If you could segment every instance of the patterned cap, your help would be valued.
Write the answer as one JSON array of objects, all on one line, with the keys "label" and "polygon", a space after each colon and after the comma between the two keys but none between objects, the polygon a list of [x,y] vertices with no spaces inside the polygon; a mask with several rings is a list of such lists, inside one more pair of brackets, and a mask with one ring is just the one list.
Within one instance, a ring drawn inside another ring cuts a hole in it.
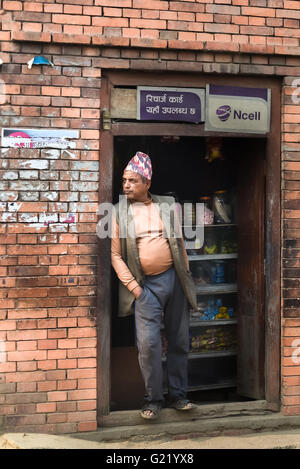
[{"label": "patterned cap", "polygon": [[138,151],[134,157],[130,160],[126,167],[124,171],[132,171],[138,173],[147,179],[151,180],[152,176],[152,166],[150,157],[146,154],[139,151]]}]

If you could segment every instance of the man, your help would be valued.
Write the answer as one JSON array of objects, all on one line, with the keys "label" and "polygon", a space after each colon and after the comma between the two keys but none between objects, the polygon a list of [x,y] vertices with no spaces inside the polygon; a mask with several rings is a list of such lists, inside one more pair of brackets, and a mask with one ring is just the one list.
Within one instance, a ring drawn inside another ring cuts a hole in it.
[{"label": "man", "polygon": [[161,325],[163,318],[167,342],[167,376],[170,406],[180,410],[190,410],[195,406],[186,398],[187,386],[187,372],[189,345],[189,320],[188,301],[193,308],[197,308],[193,282],[189,269],[188,260],[182,236],[179,237],[173,198],[153,195],[149,193],[152,174],[152,166],[149,156],[138,151],[125,168],[123,175],[123,190],[125,197],[115,207],[116,222],[113,227],[112,246],[112,264],[120,281],[119,304],[119,315],[125,316],[134,312],[135,316],[138,354],[139,362],[145,386],[145,401],[141,414],[143,418],[152,419],[157,417],[163,403],[163,375],[162,366]]}]

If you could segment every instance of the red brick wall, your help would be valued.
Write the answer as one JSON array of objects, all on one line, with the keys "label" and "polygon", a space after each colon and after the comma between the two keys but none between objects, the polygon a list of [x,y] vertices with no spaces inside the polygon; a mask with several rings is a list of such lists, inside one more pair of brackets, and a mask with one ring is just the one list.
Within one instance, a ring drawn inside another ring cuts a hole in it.
[{"label": "red brick wall", "polygon": [[283,237],[282,262],[282,310],[283,314],[282,325],[282,403],[284,412],[288,415],[300,414],[300,326],[299,311],[300,263],[299,259],[300,247],[299,231],[300,225],[300,144],[299,136],[300,124],[299,90],[295,86],[299,87],[299,65],[300,59],[296,59],[295,77],[286,77],[284,81],[283,92],[282,121],[282,173],[283,177],[282,208],[282,233]]},{"label": "red brick wall", "polygon": [[[62,432],[92,430],[96,428],[96,261],[97,249],[95,232],[98,191],[99,137],[101,72],[105,69],[227,74],[283,77],[282,110],[282,269],[282,403],[285,414],[300,414],[300,367],[297,348],[300,338],[298,260],[299,255],[300,199],[300,147],[299,138],[300,112],[294,80],[299,76],[300,66],[299,30],[300,6],[298,1],[268,0],[230,0],[191,2],[123,0],[74,0],[71,5],[64,2],[28,2],[4,0],[0,37],[1,43],[0,56],[4,62],[0,70],[0,111],[1,127],[29,127],[78,129],[80,133],[75,149],[68,152],[57,150],[2,150],[0,164],[0,396],[0,425],[8,430]],[[44,55],[52,60],[56,67],[39,66],[28,69],[27,62],[35,55]],[[72,223],[67,222],[69,214],[75,217]]]},{"label": "red brick wall", "polygon": [[80,137],[76,142],[76,149],[2,149],[0,167],[0,218],[1,222],[0,241],[0,338],[5,344],[6,354],[5,363],[0,363],[0,413],[8,430],[27,429],[36,431],[69,432],[96,429],[96,347],[95,309],[96,277],[96,211],[98,204],[99,93],[101,69],[90,66],[96,51],[92,48],[44,46],[43,54],[51,54],[55,67],[35,67],[28,69],[27,62],[32,55],[41,53],[43,45],[2,42],[2,51],[9,51],[9,62],[2,66],[1,79],[5,82],[7,97],[1,108],[1,127],[32,127],[70,129],[79,129]]},{"label": "red brick wall", "polygon": [[33,31],[38,33],[51,34],[58,37],[62,34],[83,35],[99,35],[123,38],[144,38],[156,40],[212,41],[278,45],[299,46],[299,36],[298,32],[300,15],[298,1],[280,0],[226,0],[178,1],[154,0],[81,0],[56,2],[3,0],[3,9],[8,12],[5,29],[12,29],[16,31]]}]

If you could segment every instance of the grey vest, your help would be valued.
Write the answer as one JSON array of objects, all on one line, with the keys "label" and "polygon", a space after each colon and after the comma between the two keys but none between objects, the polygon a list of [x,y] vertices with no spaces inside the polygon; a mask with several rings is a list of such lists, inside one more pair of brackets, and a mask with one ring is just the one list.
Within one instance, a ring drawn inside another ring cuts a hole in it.
[{"label": "grey vest", "polygon": [[[165,196],[159,196],[150,194],[154,203],[158,204],[160,214],[163,224],[165,232],[164,234],[168,239],[174,266],[187,299],[192,309],[197,309],[197,302],[195,290],[195,285],[190,272],[186,268],[183,248],[181,239],[175,236],[174,204],[175,202],[174,198]],[[130,204],[124,196],[119,203],[115,205],[116,217],[119,227],[122,258],[141,287],[144,282],[144,277],[139,258],[138,251],[134,229],[134,223]],[[127,316],[134,313],[134,304],[135,296],[119,281],[119,316]]]}]

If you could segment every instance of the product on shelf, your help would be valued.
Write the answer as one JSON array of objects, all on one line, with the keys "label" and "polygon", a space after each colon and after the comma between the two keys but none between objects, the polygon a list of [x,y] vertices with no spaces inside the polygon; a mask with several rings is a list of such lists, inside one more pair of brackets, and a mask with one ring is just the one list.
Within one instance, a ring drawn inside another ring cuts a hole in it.
[{"label": "product on shelf", "polygon": [[232,233],[232,229],[228,229],[228,227],[225,227],[225,229],[222,229],[220,234],[219,241],[218,250],[220,254],[238,253],[237,252],[237,243],[233,231]]},{"label": "product on shelf", "polygon": [[224,319],[230,319],[234,317],[234,308],[231,306],[227,306],[223,305],[223,301],[222,298],[211,296],[198,302],[198,311],[192,311],[190,315],[191,319],[204,321]]},{"label": "product on shelf", "polygon": [[[234,279],[235,271],[235,266],[230,266],[230,270],[227,268],[225,271],[225,265],[224,261],[220,260],[221,261],[203,261],[191,264],[191,271],[196,285],[222,284],[228,282],[228,279]],[[228,276],[228,272],[230,273],[230,277]]]},{"label": "product on shelf", "polygon": [[214,192],[213,203],[213,207],[214,213],[215,223],[226,224],[228,224],[232,222],[231,213],[231,208],[227,198],[227,193],[224,189],[219,191]]},{"label": "product on shelf", "polygon": [[190,314],[190,319],[193,320],[205,320],[203,311],[199,310],[200,311],[191,311]]},{"label": "product on shelf", "polygon": [[196,331],[191,330],[190,339],[190,353],[198,353],[210,351],[235,351],[237,346],[236,333],[235,326],[225,326],[207,327],[203,327],[200,333]]},{"label": "product on shelf", "polygon": [[209,262],[201,262],[201,264],[197,262],[191,264],[191,271],[196,285],[206,284],[210,284],[211,282],[211,266]]},{"label": "product on shelf", "polygon": [[216,254],[217,252],[217,241],[216,236],[214,232],[210,232],[205,235],[204,245],[203,250],[204,254]]},{"label": "product on shelf", "polygon": [[203,247],[203,253],[207,255],[208,254],[224,254],[237,253],[237,243],[235,237],[235,232],[229,227],[226,226],[220,229],[216,228],[210,228],[205,231]]},{"label": "product on shelf", "polygon": [[212,209],[211,208],[211,197],[207,196],[204,196],[199,198],[199,204],[203,204],[203,208],[201,205],[197,213],[197,223],[203,225],[210,225],[214,223],[214,213]]},{"label": "product on shelf", "polygon": [[224,283],[225,279],[225,270],[224,263],[223,261],[219,261],[214,263],[214,270],[212,279],[212,283],[218,284],[223,283]]},{"label": "product on shelf", "polygon": [[223,306],[219,308],[219,312],[216,314],[215,319],[230,319],[230,317],[227,311],[227,307]]}]

